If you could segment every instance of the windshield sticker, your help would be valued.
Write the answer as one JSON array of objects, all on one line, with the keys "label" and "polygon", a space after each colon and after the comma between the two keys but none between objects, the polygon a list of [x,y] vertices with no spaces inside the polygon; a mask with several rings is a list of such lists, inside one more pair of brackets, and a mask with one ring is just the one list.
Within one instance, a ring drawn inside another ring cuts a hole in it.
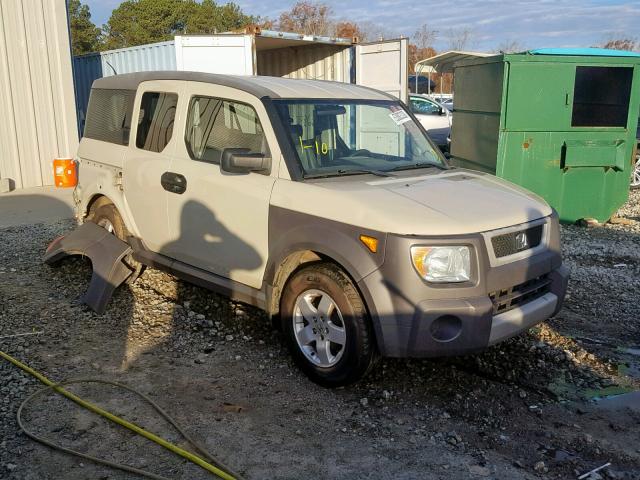
[{"label": "windshield sticker", "polygon": [[404,110],[400,109],[399,109],[389,114],[389,116],[397,125],[401,125],[411,120],[410,119],[410,118]]}]

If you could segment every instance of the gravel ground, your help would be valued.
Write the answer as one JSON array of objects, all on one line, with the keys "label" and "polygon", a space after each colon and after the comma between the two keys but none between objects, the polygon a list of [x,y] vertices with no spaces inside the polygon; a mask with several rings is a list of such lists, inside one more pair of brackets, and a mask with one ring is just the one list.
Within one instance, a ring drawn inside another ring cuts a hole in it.
[{"label": "gravel ground", "polygon": [[[223,461],[250,479],[350,478],[363,479],[573,478],[609,461],[613,465],[590,478],[640,479],[640,399],[631,392],[640,390],[640,191],[636,191],[619,213],[621,222],[597,227],[563,227],[563,252],[572,274],[567,302],[559,315],[523,335],[474,356],[433,360],[384,360],[372,376],[356,386],[328,391],[307,381],[292,365],[279,336],[261,312],[176,280],[164,273],[148,269],[136,283],[119,288],[104,316],[96,315],[78,302],[91,274],[90,265],[81,258],[67,259],[55,270],[39,261],[49,241],[73,227],[68,221],[0,229],[0,336],[42,330],[41,335],[0,340],[0,349],[22,359],[54,380],[95,376],[128,384],[151,396]],[[25,409],[25,420],[31,429],[66,446],[177,479],[212,478],[203,471],[56,396],[44,396]],[[0,479],[127,479],[135,477],[56,452],[27,439],[17,428],[15,414],[25,396],[40,387],[35,381],[0,359]],[[93,385],[69,388],[177,443],[186,446],[172,429],[134,396],[109,387]]]}]

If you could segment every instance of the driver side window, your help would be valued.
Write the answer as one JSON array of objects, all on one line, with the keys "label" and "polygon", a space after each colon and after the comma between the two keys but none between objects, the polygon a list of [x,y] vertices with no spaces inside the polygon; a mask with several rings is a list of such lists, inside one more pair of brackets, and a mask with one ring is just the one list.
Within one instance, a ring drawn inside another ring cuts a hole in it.
[{"label": "driver side window", "polygon": [[245,149],[247,153],[262,153],[269,156],[269,151],[261,124],[254,108],[249,105],[212,97],[196,96],[191,99],[187,120],[187,126],[185,134],[185,142],[190,155],[194,159],[218,164],[221,160],[223,150],[227,148],[240,148]]}]

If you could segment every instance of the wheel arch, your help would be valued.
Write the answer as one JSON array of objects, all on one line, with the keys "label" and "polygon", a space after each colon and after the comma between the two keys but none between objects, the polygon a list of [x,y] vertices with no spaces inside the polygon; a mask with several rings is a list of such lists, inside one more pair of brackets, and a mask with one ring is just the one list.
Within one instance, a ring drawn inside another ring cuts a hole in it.
[{"label": "wheel arch", "polygon": [[358,280],[363,277],[363,272],[351,261],[345,256],[329,248],[325,245],[302,244],[292,247],[268,264],[266,271],[267,311],[271,316],[277,316],[279,312],[282,293],[288,281],[294,273],[308,264],[320,262],[331,263],[344,271],[360,294],[363,302],[368,311],[366,298],[361,292]]},{"label": "wheel arch", "polygon": [[134,229],[135,225],[135,222],[131,216],[125,198],[120,198],[116,195],[110,195],[107,193],[97,191],[87,196],[88,200],[80,205],[79,216],[81,218],[85,221],[89,219],[92,209],[94,210],[104,205],[110,204],[114,206],[123,221],[127,231],[134,235],[138,231]]},{"label": "wheel arch", "polygon": [[279,314],[281,296],[286,283],[293,274],[304,265],[320,261],[326,258],[324,255],[310,249],[298,249],[289,253],[277,262],[273,263],[270,268],[271,272],[270,279],[266,282],[268,286],[267,291],[267,311],[270,315],[275,316]]},{"label": "wheel arch", "polygon": [[92,209],[96,209],[103,205],[110,204],[115,204],[108,196],[101,193],[96,193],[91,196],[85,206],[82,210],[82,218],[88,218],[92,210]]}]

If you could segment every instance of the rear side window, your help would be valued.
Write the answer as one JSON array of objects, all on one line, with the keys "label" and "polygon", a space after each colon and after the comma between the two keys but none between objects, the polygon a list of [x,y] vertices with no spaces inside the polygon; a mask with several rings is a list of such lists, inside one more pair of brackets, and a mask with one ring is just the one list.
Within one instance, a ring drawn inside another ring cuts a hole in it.
[{"label": "rear side window", "polygon": [[135,91],[131,90],[99,89],[92,89],[88,106],[84,132],[85,137],[106,142],[128,146]]},{"label": "rear side window", "polygon": [[572,127],[626,127],[632,82],[633,68],[627,67],[599,67],[577,66],[575,80],[572,122]]},{"label": "rear side window", "polygon": [[162,152],[171,139],[173,131],[174,122],[178,98],[177,94],[172,93],[152,92],[146,92],[142,95],[138,121],[138,125],[136,139],[136,146],[142,149],[155,152]]},{"label": "rear side window", "polygon": [[263,153],[268,155],[268,150],[262,126],[253,107],[245,104],[209,97],[193,97],[190,103],[185,136],[186,145],[190,154],[193,159],[215,163],[220,163],[223,149],[230,148],[240,148],[245,149],[247,153]]}]

